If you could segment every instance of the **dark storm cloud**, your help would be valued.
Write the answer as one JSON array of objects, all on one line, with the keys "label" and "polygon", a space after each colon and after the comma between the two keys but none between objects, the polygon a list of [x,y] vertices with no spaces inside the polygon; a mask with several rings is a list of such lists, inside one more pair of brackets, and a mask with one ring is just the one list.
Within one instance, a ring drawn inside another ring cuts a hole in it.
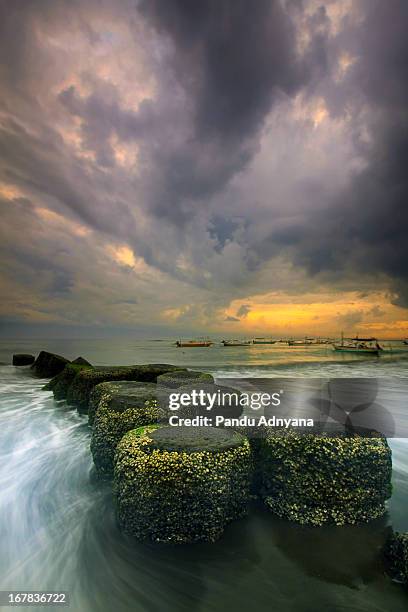
[{"label": "dark storm cloud", "polygon": [[[183,226],[194,219],[198,211],[206,211],[213,196],[221,191],[232,177],[246,166],[257,150],[260,127],[274,101],[281,96],[295,94],[306,78],[295,53],[295,34],[292,22],[277,0],[205,2],[152,2],[136,5],[128,2],[72,3],[43,1],[18,6],[3,2],[2,35],[0,45],[7,60],[2,76],[7,93],[2,102],[8,113],[0,133],[0,154],[3,161],[3,178],[45,194],[57,208],[71,212],[92,227],[128,242],[149,262],[165,269],[167,258],[154,253],[146,236],[138,232],[133,217],[138,207],[164,225],[170,222],[179,234],[175,241],[182,251],[184,239]],[[65,22],[74,36],[79,34],[87,41],[89,54],[100,40],[88,20],[88,11],[104,12],[129,23],[143,16],[156,32],[156,40],[148,29],[144,34],[148,45],[159,47],[164,39],[171,42],[171,50],[161,54],[149,53],[150,69],[157,82],[156,98],[141,103],[137,111],[124,109],[117,86],[92,74],[79,74],[89,93],[80,92],[77,84],[67,86],[57,94],[52,107],[45,107],[42,98],[56,79],[60,79],[71,59],[57,45],[54,57],[47,53],[38,25],[55,38]],[[116,186],[107,172],[118,173],[111,137],[139,146],[142,173],[121,177],[130,183],[123,198],[114,196]],[[76,159],[53,128],[53,117],[60,119],[62,110],[81,121],[81,147],[95,154],[95,165]],[[15,120],[14,114],[36,127],[34,133]],[[223,229],[212,225],[222,240]]]},{"label": "dark storm cloud", "polygon": [[208,228],[210,237],[215,240],[215,248],[219,253],[224,248],[227,242],[234,239],[234,235],[238,229],[242,227],[245,222],[242,218],[230,218],[218,215],[214,215],[210,220],[209,226]]},{"label": "dark storm cloud", "polygon": [[[335,259],[335,265],[341,265],[342,259],[349,249],[353,260],[361,270],[373,273],[386,273],[393,281],[393,287],[399,295],[397,302],[408,306],[408,172],[408,81],[406,77],[408,58],[407,30],[408,26],[408,3],[403,0],[391,0],[385,3],[380,0],[364,0],[366,18],[356,34],[360,45],[358,61],[350,76],[357,92],[361,91],[372,112],[369,128],[372,134],[372,142],[369,146],[368,166],[352,183],[348,192],[342,194],[343,201],[336,204],[335,226],[331,232],[338,255]],[[332,245],[326,243],[326,253],[332,251]],[[324,258],[320,261],[324,267]]]},{"label": "dark storm cloud", "polygon": [[153,103],[145,102],[137,113],[123,112],[114,95],[107,95],[106,88],[94,92],[85,100],[80,100],[73,86],[63,92],[60,99],[70,113],[83,118],[83,141],[96,152],[98,163],[109,167],[113,162],[109,138],[114,132],[124,139],[134,139],[141,147],[145,168],[139,185],[150,212],[180,226],[192,219],[198,207],[207,207],[210,198],[223,188],[232,176],[244,168],[257,150],[259,130],[274,101],[283,95],[293,95],[305,81],[304,66],[300,64],[295,52],[295,33],[293,25],[278,0],[259,0],[254,3],[238,0],[188,2],[181,0],[169,3],[160,1],[140,2],[139,10],[163,40],[169,40],[173,50],[154,66],[159,82],[157,99]]},{"label": "dark storm cloud", "polygon": [[[168,42],[171,48],[164,53],[150,53],[149,66],[157,81],[154,99],[145,99],[136,111],[123,108],[120,92],[115,85],[92,74],[81,74],[87,94],[75,82],[56,94],[54,114],[64,112],[81,121],[81,148],[94,154],[95,164],[76,159],[54,131],[50,120],[36,104],[35,86],[21,67],[32,66],[33,73],[47,72],[53,64],[34,35],[36,19],[50,23],[52,35],[55,24],[73,21],[92,47],[97,36],[81,14],[79,5],[43,2],[36,10],[28,3],[26,12],[15,11],[11,24],[15,29],[20,18],[26,36],[23,47],[11,45],[8,55],[11,66],[15,62],[18,73],[11,89],[19,82],[26,88],[25,99],[34,103],[25,112],[26,117],[38,118],[36,137],[13,124],[8,125],[0,135],[3,158],[8,160],[4,175],[47,196],[59,210],[71,212],[90,226],[128,243],[149,263],[176,276],[186,276],[174,267],[173,260],[184,250],[187,235],[199,215],[203,215],[201,241],[207,232],[214,241],[214,249],[220,253],[239,225],[221,214],[209,220],[213,198],[222,191],[232,177],[244,169],[258,149],[260,131],[265,117],[275,102],[295,94],[307,79],[311,66],[310,62],[300,61],[295,52],[295,33],[293,23],[278,1],[173,3],[170,11],[167,2],[141,3],[139,12],[156,31],[155,39],[148,30],[144,35],[153,47]],[[136,144],[139,149],[140,168],[136,173],[119,171],[112,143],[114,137],[125,143]],[[135,19],[138,14],[133,4],[123,2],[115,5],[122,19]],[[139,230],[135,218],[140,212],[153,218],[150,235]],[[161,234],[173,238],[170,252],[160,252]],[[188,278],[200,286],[204,283],[198,269]],[[125,186],[123,197],[114,195],[118,185]],[[63,71],[64,57],[55,62]],[[200,252],[191,256],[201,264]],[[91,0],[81,7],[96,7]],[[114,8],[112,3],[105,2],[101,6]]]},{"label": "dark storm cloud", "polygon": [[[359,5],[363,19],[338,36],[342,42],[356,57],[355,63],[349,70],[346,78],[340,83],[331,82],[330,88],[322,89],[332,112],[340,116],[347,112],[355,114],[354,129],[356,145],[364,159],[365,168],[357,173],[347,188],[326,202],[325,210],[312,211],[297,222],[271,232],[270,236],[254,247],[258,264],[274,255],[280,249],[289,249],[296,263],[306,267],[312,275],[327,272],[338,277],[343,269],[346,274],[363,272],[379,277],[387,275],[396,294],[394,302],[408,306],[408,172],[408,81],[406,77],[408,58],[407,30],[408,26],[408,3],[403,0],[362,0]],[[360,134],[368,130],[369,138],[361,138]],[[337,38],[331,45],[339,45]]]},{"label": "dark storm cloud", "polygon": [[283,91],[289,94],[295,91],[303,79],[300,66],[296,60],[294,45],[294,31],[293,26],[277,0],[259,0],[252,2],[245,0],[198,0],[194,3],[187,0],[176,0],[170,3],[165,0],[148,0],[141,3],[141,10],[161,33],[170,36],[176,47],[176,60],[173,67],[179,79],[192,94],[195,101],[196,131],[197,137],[214,139],[220,142],[225,139],[240,143],[257,130],[274,97]]}]

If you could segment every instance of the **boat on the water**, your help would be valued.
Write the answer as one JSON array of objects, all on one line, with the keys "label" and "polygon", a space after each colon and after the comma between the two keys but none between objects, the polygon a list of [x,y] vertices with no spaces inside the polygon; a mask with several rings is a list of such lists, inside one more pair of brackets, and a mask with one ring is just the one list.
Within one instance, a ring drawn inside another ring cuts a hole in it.
[{"label": "boat on the water", "polygon": [[302,340],[298,340],[290,339],[292,340],[288,340],[288,346],[308,346],[313,344],[313,341],[308,339]]},{"label": "boat on the water", "polygon": [[312,345],[324,345],[331,344],[334,340],[329,338],[315,337],[308,337],[304,339],[306,343]]},{"label": "boat on the water", "polygon": [[247,340],[222,340],[222,344],[226,347],[248,346],[252,343],[251,342],[250,340],[246,341]]},{"label": "boat on the water", "polygon": [[304,339],[300,339],[296,340],[292,338],[287,340],[288,346],[309,346],[314,345],[321,344],[325,343],[319,338],[309,337],[305,337]]},{"label": "boat on the water", "polygon": [[189,348],[207,347],[212,346],[213,342],[209,340],[190,340],[184,341],[179,339],[176,343],[176,347]]},{"label": "boat on the water", "polygon": [[252,341],[253,344],[275,344],[276,342],[277,341],[271,338],[267,338],[257,337],[259,338],[254,338]]},{"label": "boat on the water", "polygon": [[384,350],[380,345],[377,339],[373,337],[367,338],[359,338],[358,336],[354,338],[345,339],[342,333],[341,342],[339,343],[334,343],[333,346],[334,351],[351,353],[368,354],[377,355]]}]

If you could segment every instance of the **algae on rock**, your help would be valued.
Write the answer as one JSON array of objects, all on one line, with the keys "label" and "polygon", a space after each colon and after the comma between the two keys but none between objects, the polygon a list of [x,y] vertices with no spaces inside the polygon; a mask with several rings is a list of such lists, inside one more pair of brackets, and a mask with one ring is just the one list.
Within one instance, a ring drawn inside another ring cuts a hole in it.
[{"label": "algae on rock", "polygon": [[61,372],[51,379],[43,388],[43,390],[52,391],[56,400],[61,400],[66,399],[69,388],[77,374],[82,370],[92,368],[92,365],[84,365],[73,362],[67,364],[62,372]]},{"label": "algae on rock", "polygon": [[177,388],[187,384],[194,383],[200,384],[201,383],[214,383],[214,379],[212,375],[208,373],[198,371],[186,370],[179,370],[181,371],[169,372],[163,374],[157,378],[157,384],[166,388]]}]

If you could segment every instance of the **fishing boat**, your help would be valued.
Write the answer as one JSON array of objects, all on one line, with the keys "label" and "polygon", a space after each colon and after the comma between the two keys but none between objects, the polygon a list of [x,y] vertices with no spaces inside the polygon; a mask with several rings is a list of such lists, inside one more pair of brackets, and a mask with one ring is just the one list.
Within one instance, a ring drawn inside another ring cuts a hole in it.
[{"label": "fishing boat", "polygon": [[377,339],[373,337],[367,338],[359,338],[358,336],[354,338],[346,339],[344,338],[343,334],[342,334],[340,343],[334,343],[332,348],[336,351],[341,352],[354,353],[365,354],[378,355],[383,349],[379,344]]},{"label": "fishing boat", "polygon": [[176,345],[177,347],[188,348],[192,348],[207,347],[212,346],[213,342],[209,340],[189,340],[185,341],[181,340],[177,340]]},{"label": "fishing boat", "polygon": [[330,344],[334,341],[328,338],[314,337],[306,337],[305,340],[307,344],[316,345]]},{"label": "fishing boat", "polygon": [[248,346],[252,343],[251,342],[250,340],[246,341],[247,340],[222,340],[222,344],[226,347],[233,347]]},{"label": "fishing boat", "polygon": [[303,340],[297,340],[291,339],[287,341],[289,347],[290,346],[309,346],[313,344],[315,344],[315,342],[313,338],[306,338]]},{"label": "fishing boat", "polygon": [[266,345],[275,344],[276,342],[277,341],[270,338],[266,338],[258,337],[259,338],[254,338],[252,341],[253,344],[259,344]]}]

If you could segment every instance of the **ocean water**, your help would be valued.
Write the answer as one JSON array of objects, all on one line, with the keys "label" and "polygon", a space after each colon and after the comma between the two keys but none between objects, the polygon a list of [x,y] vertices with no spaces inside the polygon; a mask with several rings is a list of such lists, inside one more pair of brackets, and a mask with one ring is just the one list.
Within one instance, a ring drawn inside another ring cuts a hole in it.
[{"label": "ocean water", "polygon": [[[90,435],[86,417],[64,403],[54,401],[51,393],[42,391],[44,381],[32,378],[28,369],[2,365],[0,369],[0,590],[64,590],[70,593],[70,609],[76,612],[126,610],[157,612],[245,610],[277,610],[281,612],[351,611],[360,612],[407,612],[408,593],[384,575],[379,559],[379,552],[389,529],[408,530],[408,440],[390,439],[393,452],[393,494],[385,517],[366,526],[335,528],[307,528],[277,519],[257,505],[247,518],[229,525],[222,539],[214,544],[174,547],[143,544],[122,535],[117,528],[110,485],[94,481],[89,449]],[[177,349],[167,341],[9,341],[0,342],[0,361],[9,363],[13,352],[37,352],[43,348],[74,358],[80,354],[96,364],[126,364],[148,362],[169,362],[208,370],[219,376],[396,376],[396,382],[407,374],[408,355],[401,346],[378,358],[343,358],[323,347],[296,348],[260,347],[193,349]]]},{"label": "ocean water", "polygon": [[128,365],[142,363],[168,363],[210,371],[221,377],[284,376],[302,377],[339,376],[361,377],[366,376],[408,376],[408,345],[395,341],[387,341],[382,343],[386,351],[379,356],[344,354],[333,351],[331,345],[318,345],[303,347],[290,347],[284,344],[266,345],[252,345],[241,347],[225,347],[218,342],[207,348],[176,348],[174,339],[150,339],[146,340],[132,339],[89,340],[85,339],[41,340],[0,340],[0,362],[11,363],[12,354],[19,352],[38,354],[42,348],[73,359],[81,355],[95,365]]}]

